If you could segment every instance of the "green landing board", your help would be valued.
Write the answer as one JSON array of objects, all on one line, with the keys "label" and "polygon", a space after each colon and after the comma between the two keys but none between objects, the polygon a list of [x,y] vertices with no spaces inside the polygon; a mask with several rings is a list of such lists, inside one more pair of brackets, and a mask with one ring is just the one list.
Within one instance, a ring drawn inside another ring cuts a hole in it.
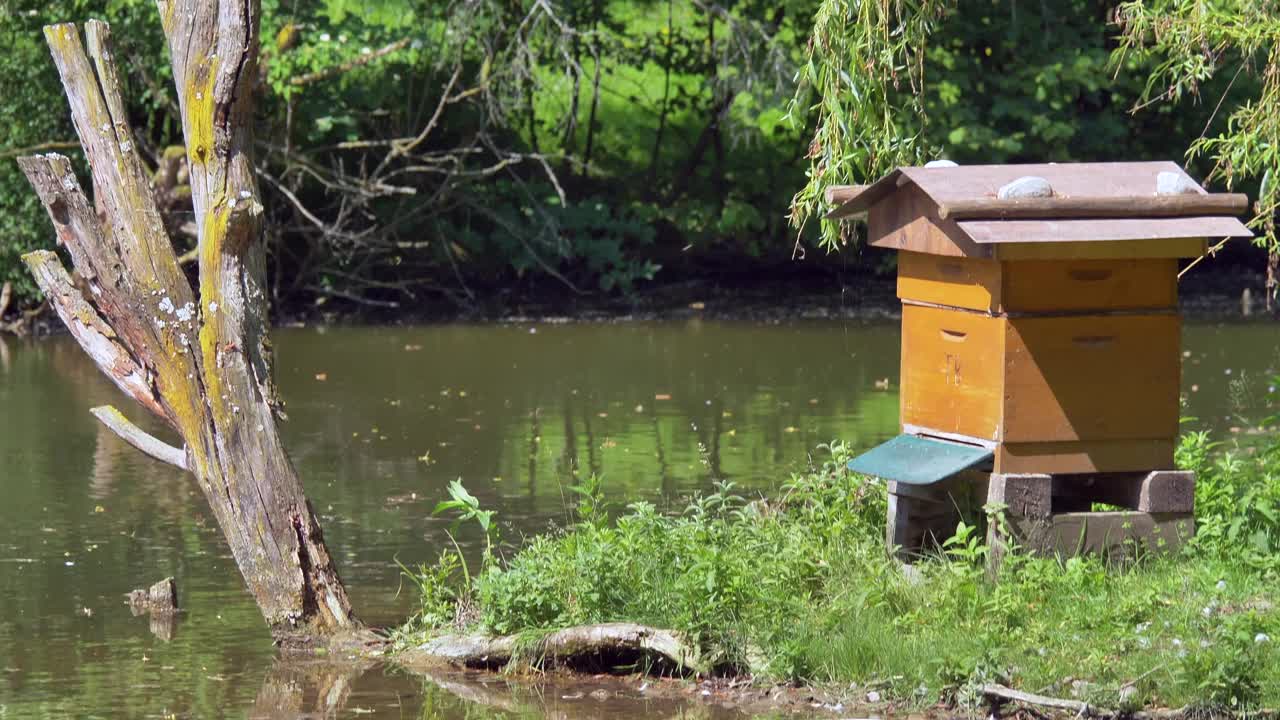
[{"label": "green landing board", "polygon": [[993,451],[983,447],[907,434],[902,434],[851,460],[847,465],[850,470],[892,481],[914,485],[926,485],[935,483],[966,469],[993,458]]}]

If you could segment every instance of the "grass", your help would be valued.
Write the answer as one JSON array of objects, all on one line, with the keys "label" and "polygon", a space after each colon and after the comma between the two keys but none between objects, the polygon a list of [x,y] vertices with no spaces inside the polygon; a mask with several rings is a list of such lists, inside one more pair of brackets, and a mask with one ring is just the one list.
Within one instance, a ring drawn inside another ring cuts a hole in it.
[{"label": "grass", "polygon": [[[883,550],[884,483],[845,471],[850,449],[838,443],[825,447],[827,462],[789,480],[772,499],[747,500],[727,484],[691,501],[680,514],[664,514],[648,503],[634,503],[615,515],[605,511],[592,481],[580,488],[576,524],[535,538],[502,558],[495,535],[480,567],[467,572],[455,549],[445,552],[438,563],[409,573],[422,594],[422,610],[401,632],[405,642],[456,627],[498,634],[539,632],[582,623],[634,621],[683,631],[716,664],[768,680],[851,685],[907,706],[948,705],[976,709],[980,684],[991,682],[1112,707],[1164,706],[1243,710],[1280,704],[1280,619],[1275,588],[1280,562],[1280,442],[1263,450],[1224,452],[1200,432],[1183,437],[1178,463],[1197,472],[1197,537],[1177,555],[1109,566],[1101,558],[1049,559],[1012,553],[994,579],[986,573],[983,529],[961,524],[942,552],[919,563],[910,578]],[[459,484],[443,508],[476,519],[480,508]]]}]

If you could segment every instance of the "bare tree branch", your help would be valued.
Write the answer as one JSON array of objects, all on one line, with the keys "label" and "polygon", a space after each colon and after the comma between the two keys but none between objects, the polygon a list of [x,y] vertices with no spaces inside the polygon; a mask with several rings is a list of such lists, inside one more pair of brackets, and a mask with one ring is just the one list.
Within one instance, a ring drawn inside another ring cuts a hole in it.
[{"label": "bare tree branch", "polygon": [[295,77],[289,82],[294,86],[303,86],[345,73],[400,50],[408,46],[411,39],[405,38],[332,67]]},{"label": "bare tree branch", "polygon": [[127,419],[119,410],[111,405],[93,407],[90,412],[105,426],[136,449],[151,457],[183,470],[189,470],[186,460],[186,451],[167,444],[142,430]]}]

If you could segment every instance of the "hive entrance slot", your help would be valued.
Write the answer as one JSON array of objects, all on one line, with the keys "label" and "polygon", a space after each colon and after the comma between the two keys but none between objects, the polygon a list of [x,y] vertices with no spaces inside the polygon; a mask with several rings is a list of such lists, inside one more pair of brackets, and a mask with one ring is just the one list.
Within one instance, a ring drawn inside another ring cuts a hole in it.
[{"label": "hive entrance slot", "polygon": [[1112,276],[1113,272],[1108,269],[1074,269],[1069,271],[1069,275],[1075,280],[1082,282],[1099,282],[1107,280]]}]

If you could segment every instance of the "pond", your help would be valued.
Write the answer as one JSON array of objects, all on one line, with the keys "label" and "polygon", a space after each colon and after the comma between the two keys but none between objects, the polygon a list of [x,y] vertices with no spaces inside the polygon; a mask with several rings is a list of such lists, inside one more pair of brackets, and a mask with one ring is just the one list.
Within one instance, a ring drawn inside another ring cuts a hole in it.
[{"label": "pond", "polygon": [[[567,519],[575,479],[597,474],[608,500],[619,506],[644,498],[666,508],[722,479],[744,491],[766,493],[807,463],[818,444],[837,439],[862,447],[884,440],[897,430],[897,323],[818,321],[772,324],[689,320],[656,323],[453,325],[431,327],[286,329],[277,332],[278,376],[291,416],[283,431],[363,620],[392,625],[412,611],[415,598],[400,584],[398,565],[432,561],[445,545],[448,520],[430,515],[448,483],[458,478],[497,515],[507,538],[536,533]],[[86,409],[111,402],[140,420],[67,337],[0,343],[0,717],[113,717],[304,716],[336,698],[346,715],[381,717],[471,717],[482,711],[463,697],[508,712],[578,717],[679,715],[683,704],[607,689],[514,694],[488,684],[427,681],[378,669],[364,673],[277,664],[267,634],[195,485],[176,471],[144,458],[97,425]],[[1280,366],[1280,334],[1274,324],[1189,323],[1184,330],[1184,413],[1224,439],[1245,442],[1275,396],[1271,378]],[[153,629],[123,604],[123,593],[174,575],[184,610],[174,627]]]}]

